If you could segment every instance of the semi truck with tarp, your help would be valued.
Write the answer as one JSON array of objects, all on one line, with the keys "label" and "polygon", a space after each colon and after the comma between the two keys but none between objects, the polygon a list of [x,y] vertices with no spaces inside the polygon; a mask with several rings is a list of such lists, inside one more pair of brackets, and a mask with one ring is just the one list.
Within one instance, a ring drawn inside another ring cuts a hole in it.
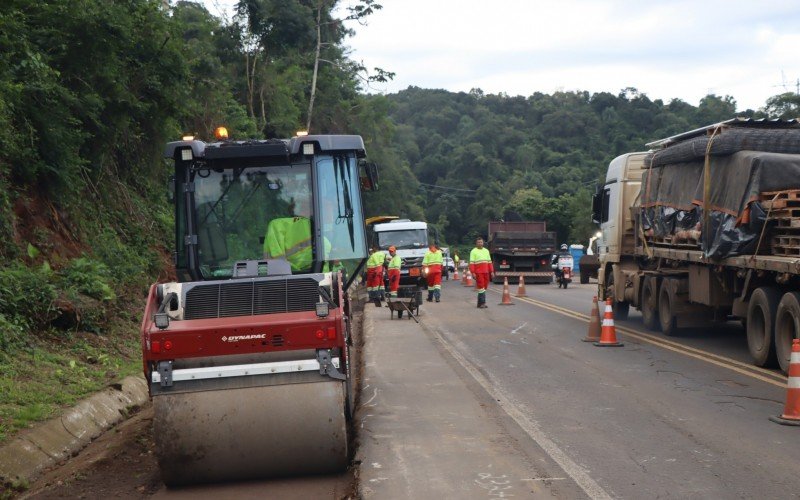
[{"label": "semi truck with tarp", "polygon": [[610,162],[605,181],[593,198],[592,217],[603,233],[598,242],[600,265],[598,276],[600,298],[611,298],[616,319],[624,321],[631,306],[640,309],[645,327],[672,336],[681,328],[739,319],[746,329],[748,349],[756,366],[777,366],[787,372],[792,342],[800,333],[800,124],[794,120],[756,120],[735,118],[646,144],[650,150],[621,155]]},{"label": "semi truck with tarp", "polygon": [[349,292],[368,255],[361,192],[378,186],[376,166],[365,162],[365,147],[360,135],[307,135],[285,140],[231,141],[221,131],[215,143],[188,138],[167,144],[164,155],[172,165],[171,198],[175,219],[175,282],[153,284],[147,296],[141,329],[143,368],[154,407],[153,428],[161,477],[168,486],[280,476],[331,473],[345,470],[349,462],[348,420],[353,413],[351,310]]},{"label": "semi truck with tarp", "polygon": [[487,245],[492,257],[494,272],[493,283],[502,283],[504,278],[508,278],[510,282],[517,280],[521,277],[527,283],[552,283],[554,273],[550,266],[551,257],[556,251],[556,233],[546,229],[546,223],[542,221],[490,221],[488,225],[488,240]]}]

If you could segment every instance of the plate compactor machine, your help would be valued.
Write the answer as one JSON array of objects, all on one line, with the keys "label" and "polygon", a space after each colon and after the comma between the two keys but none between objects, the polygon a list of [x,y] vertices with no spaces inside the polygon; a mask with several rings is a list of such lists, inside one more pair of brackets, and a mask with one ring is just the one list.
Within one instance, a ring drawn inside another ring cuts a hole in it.
[{"label": "plate compactor machine", "polygon": [[305,135],[286,140],[202,142],[189,137],[168,144],[164,155],[175,162],[169,189],[175,210],[177,282],[157,284],[150,287],[141,330],[144,369],[154,407],[154,437],[162,478],[167,486],[281,476],[327,473],[345,470],[348,463],[348,420],[352,412],[350,310],[347,291],[367,257],[361,188],[374,189],[378,180],[375,164],[366,164],[362,137],[347,135]]}]

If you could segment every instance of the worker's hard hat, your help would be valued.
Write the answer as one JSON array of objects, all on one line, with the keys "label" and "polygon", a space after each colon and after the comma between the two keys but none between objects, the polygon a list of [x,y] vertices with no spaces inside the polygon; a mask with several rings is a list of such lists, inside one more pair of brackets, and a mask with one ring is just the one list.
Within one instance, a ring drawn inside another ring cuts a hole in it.
[{"label": "worker's hard hat", "polygon": [[565,244],[562,244],[560,248],[562,250],[567,250],[568,248],[569,247]]},{"label": "worker's hard hat", "polygon": [[392,245],[387,249],[391,252],[395,252],[396,251],[396,247]]}]

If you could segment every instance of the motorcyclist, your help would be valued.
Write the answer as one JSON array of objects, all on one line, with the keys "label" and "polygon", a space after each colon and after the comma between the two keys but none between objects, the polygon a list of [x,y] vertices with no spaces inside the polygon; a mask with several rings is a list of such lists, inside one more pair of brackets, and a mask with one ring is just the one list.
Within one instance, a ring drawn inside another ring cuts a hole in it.
[{"label": "motorcyclist", "polygon": [[555,272],[557,282],[561,279],[563,271],[562,270],[563,266],[559,258],[568,257],[571,261],[572,256],[568,249],[568,247],[566,244],[562,244],[558,254],[554,254],[551,261],[551,266]]}]

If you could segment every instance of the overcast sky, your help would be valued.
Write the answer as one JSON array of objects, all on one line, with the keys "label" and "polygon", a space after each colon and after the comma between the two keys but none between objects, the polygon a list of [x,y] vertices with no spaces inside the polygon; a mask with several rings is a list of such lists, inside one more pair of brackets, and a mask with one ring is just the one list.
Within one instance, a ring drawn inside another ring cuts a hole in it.
[{"label": "overcast sky", "polygon": [[[371,69],[376,66],[397,73],[393,82],[374,86],[370,92],[394,92],[413,86],[461,91],[479,88],[486,92],[528,96],[536,92],[584,90],[617,94],[622,88],[633,86],[653,99],[679,98],[695,106],[706,93],[734,96],[739,110],[761,108],[769,96],[796,89],[800,71],[800,0],[554,0],[377,0],[384,8],[368,18],[366,26],[351,24],[357,34],[346,42],[352,49],[351,57]],[[235,0],[204,0],[211,11],[216,12],[214,5],[235,4]],[[344,6],[353,0],[342,0]]]}]

